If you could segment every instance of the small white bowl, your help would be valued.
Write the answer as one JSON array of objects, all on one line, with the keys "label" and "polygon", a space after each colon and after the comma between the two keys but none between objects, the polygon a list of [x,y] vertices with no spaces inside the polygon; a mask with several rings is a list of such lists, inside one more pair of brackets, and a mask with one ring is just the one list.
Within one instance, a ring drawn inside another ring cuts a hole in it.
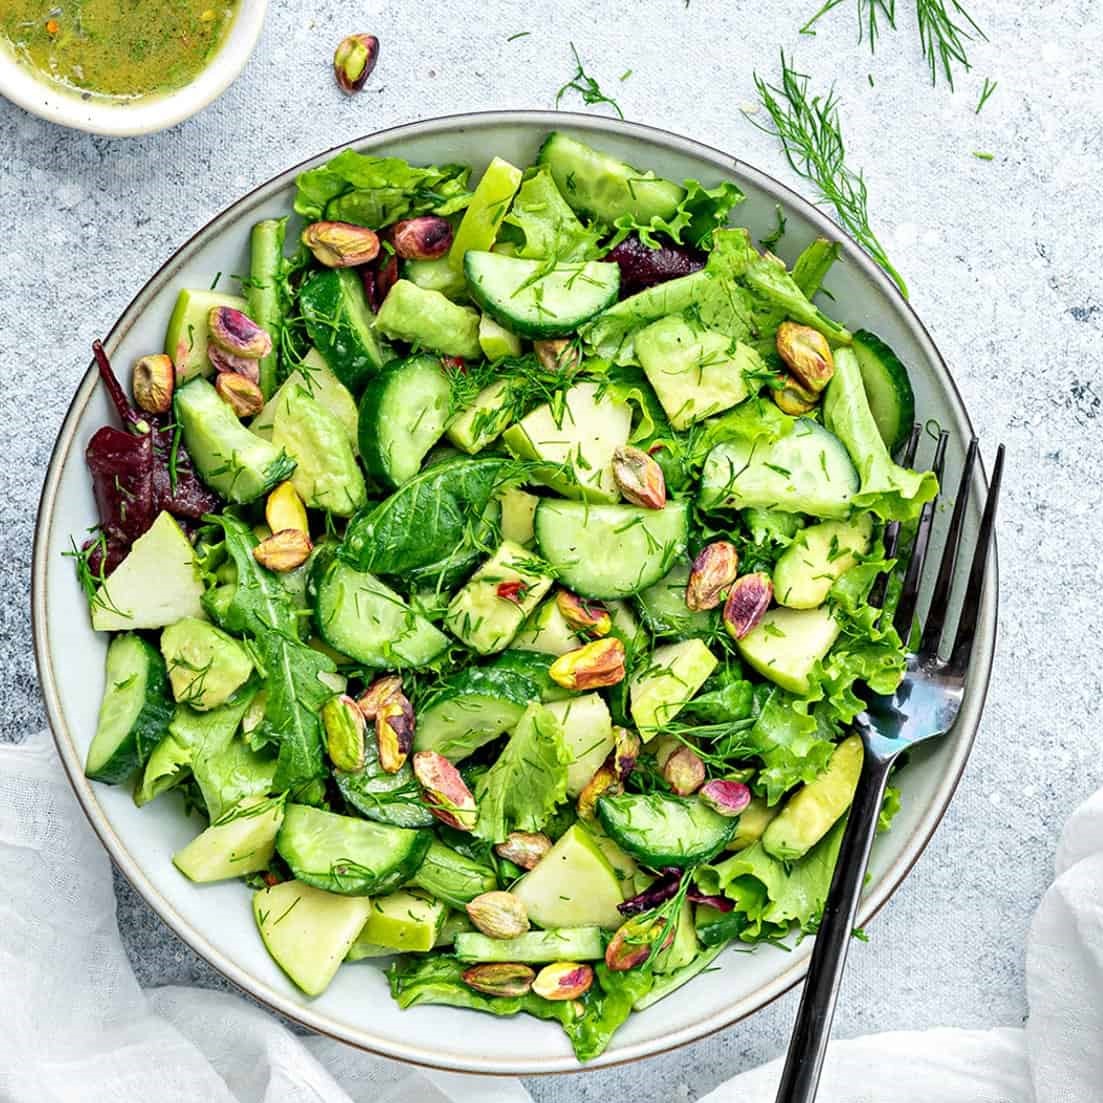
[{"label": "small white bowl", "polygon": [[8,49],[0,46],[0,94],[31,113],[63,126],[109,136],[135,136],[162,130],[194,115],[220,96],[240,73],[256,45],[267,9],[267,0],[241,0],[240,8],[221,47],[210,61],[189,84],[171,93],[124,100],[93,96],[87,99],[39,76],[34,69],[18,61]]}]

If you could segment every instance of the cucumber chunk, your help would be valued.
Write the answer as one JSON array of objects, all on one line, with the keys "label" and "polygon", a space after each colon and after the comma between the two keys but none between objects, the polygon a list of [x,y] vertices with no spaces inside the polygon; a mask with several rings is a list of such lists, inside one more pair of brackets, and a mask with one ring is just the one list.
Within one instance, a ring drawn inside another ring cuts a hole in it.
[{"label": "cucumber chunk", "polygon": [[241,504],[252,502],[292,475],[295,469],[295,462],[286,452],[246,429],[228,404],[222,400],[213,386],[203,378],[197,378],[176,391],[174,407],[182,431],[184,444],[200,478],[210,487],[229,501]]},{"label": "cucumber chunk", "polygon": [[773,584],[777,602],[789,608],[808,609],[817,607],[825,601],[834,582],[859,562],[857,557],[868,553],[872,542],[873,526],[872,516],[866,512],[849,521],[829,521],[807,527],[799,532],[789,547],[777,560],[773,574]]},{"label": "cucumber chunk", "polygon": [[631,430],[631,410],[628,404],[607,393],[603,395],[597,383],[585,382],[571,387],[563,397],[562,407],[555,410],[548,404],[537,407],[503,433],[503,441],[513,454],[522,459],[542,461],[548,465],[529,475],[568,497],[612,503],[620,499],[611,467],[616,448],[626,444]]},{"label": "cucumber chunk", "polygon": [[617,907],[623,900],[620,879],[592,835],[580,824],[575,823],[556,843],[551,850],[511,890],[521,899],[531,920],[545,928],[588,926],[615,929],[624,921]]},{"label": "cucumber chunk", "polygon": [[682,562],[674,565],[664,578],[639,593],[635,599],[647,628],[656,636],[667,636],[681,639],[708,637],[712,632],[716,615],[710,610],[690,611],[685,602],[685,593],[690,573],[690,564]]},{"label": "cucumber chunk", "polygon": [[276,848],[298,880],[329,892],[345,895],[360,896],[391,891],[399,887],[416,872],[432,840],[431,831],[406,829],[327,812],[307,805],[289,803],[277,837]]},{"label": "cucumber chunk", "polygon": [[513,420],[513,411],[508,400],[511,383],[509,379],[499,379],[480,391],[472,405],[462,411],[449,422],[446,434],[449,441],[464,452],[473,455],[490,445]]},{"label": "cucumber chunk", "polygon": [[497,939],[475,932],[461,932],[454,937],[454,949],[457,959],[466,962],[508,962],[541,963],[560,961],[587,961],[603,959],[605,950],[603,930],[596,925],[531,931],[509,939]]},{"label": "cucumber chunk", "polygon": [[199,375],[208,376],[214,371],[207,357],[209,338],[208,314],[214,307],[226,307],[248,313],[248,305],[245,298],[208,289],[182,289],[179,293],[166,332],[164,351],[173,360],[177,384],[180,385]]},{"label": "cucumber chunk", "polygon": [[548,166],[559,190],[572,208],[609,224],[627,214],[634,222],[649,224],[653,218],[668,219],[675,215],[686,191],[675,183],[658,177],[651,171],[643,171],[559,132],[553,132],[545,141],[539,153],[539,163]]},{"label": "cucumber chunk", "polygon": [[253,912],[261,936],[270,955],[293,982],[310,997],[320,995],[328,986],[370,915],[371,900],[367,897],[349,897],[326,892],[292,879],[256,892],[253,898]]},{"label": "cucumber chunk", "polygon": [[835,748],[825,770],[812,781],[804,784],[789,798],[780,812],[767,826],[762,836],[762,846],[767,853],[781,861],[798,861],[824,837],[851,805],[863,764],[863,746],[859,736],[851,735]]},{"label": "cucumber chunk", "polygon": [[446,905],[437,900],[409,891],[403,890],[384,896],[377,896],[372,900],[371,913],[348,955],[348,960],[353,961],[367,954],[358,953],[358,948],[367,945],[381,948],[389,952],[424,952],[433,949],[448,910]]},{"label": "cucumber chunk", "polygon": [[273,798],[257,797],[247,798],[223,817],[212,824],[173,856],[173,863],[181,873],[195,883],[207,883],[239,877],[267,868],[274,853],[276,836],[283,819],[284,795]]},{"label": "cucumber chunk", "polygon": [[429,349],[442,354],[476,360],[482,356],[478,338],[479,314],[474,310],[452,302],[440,292],[422,289],[408,280],[400,279],[391,287],[378,312],[375,323],[377,330],[387,336]]},{"label": "cucumber chunk", "polygon": [[486,359],[492,362],[505,357],[519,357],[522,352],[522,343],[518,336],[485,314],[480,319],[478,334],[479,342]]},{"label": "cucumber chunk", "polygon": [[383,770],[379,760],[377,741],[370,733],[365,742],[365,764],[361,771],[353,772],[334,771],[334,779],[341,794],[348,805],[362,816],[373,821],[405,828],[431,827],[436,821],[422,800],[420,788],[416,781],[410,761],[405,762],[397,772],[389,773]]},{"label": "cucumber chunk", "polygon": [[597,261],[549,264],[543,261],[522,259],[497,253],[470,251],[464,257],[464,270],[473,300],[493,319],[521,337],[543,339],[567,336],[617,300],[620,283],[620,269],[616,264]]},{"label": "cucumber chunk", "polygon": [[376,374],[391,356],[376,332],[372,312],[365,296],[361,278],[354,269],[328,269],[311,275],[299,289],[298,302],[309,337],[341,383],[354,394],[358,394],[367,381]]},{"label": "cucumber chunk", "polygon": [[448,638],[428,621],[413,612],[400,596],[371,574],[357,570],[335,557],[319,559],[315,571],[315,625],[324,641],[343,655],[375,668],[424,666],[448,647]]},{"label": "cucumber chunk", "polygon": [[792,513],[809,513],[817,517],[838,518],[847,516],[859,487],[858,474],[841,441],[817,423],[801,418],[788,435],[767,445],[742,438],[716,445],[707,456],[702,473],[699,503],[703,509],[757,507]]},{"label": "cucumber chunk", "polygon": [[421,863],[412,878],[412,884],[454,907],[462,909],[469,902],[479,895],[497,888],[497,879],[494,869],[462,854],[435,839],[431,843]]},{"label": "cucumber chunk", "polygon": [[467,300],[467,287],[461,269],[453,267],[447,255],[431,260],[407,260],[401,264],[401,276],[424,290],[436,291],[455,301]]},{"label": "cucumber chunk", "polygon": [[518,487],[509,487],[500,495],[501,515],[500,523],[502,538],[527,547],[535,541],[534,525],[535,513],[540,501],[539,497]]},{"label": "cucumber chunk", "polygon": [[96,631],[119,631],[161,628],[185,617],[200,617],[204,614],[201,601],[204,588],[192,545],[174,518],[167,512],[161,511],[148,530],[133,543],[127,555],[99,588],[91,604],[91,624]]},{"label": "cucumber chunk", "polygon": [[516,649],[555,656],[564,654],[581,646],[586,640],[565,621],[554,596],[544,602],[529,618],[510,646]]},{"label": "cucumber chunk", "polygon": [[567,796],[574,798],[578,796],[614,747],[614,737],[609,710],[600,694],[592,693],[549,703],[545,706],[562,725],[564,745],[570,756],[567,772]]},{"label": "cucumber chunk", "polygon": [[891,453],[901,448],[910,434],[915,418],[915,400],[907,369],[889,346],[873,333],[862,329],[854,334],[852,347],[856,356],[870,408],[881,436]]},{"label": "cucumber chunk", "polygon": [[644,669],[633,674],[629,687],[631,715],[645,742],[653,737],[659,728],[669,723],[697,692],[712,673],[718,661],[705,644],[698,638],[655,647]]},{"label": "cucumber chunk", "polygon": [[449,263],[456,272],[462,270],[466,254],[472,250],[489,250],[495,242],[500,226],[521,183],[523,171],[500,157],[494,157],[487,167],[473,193],[455,235],[448,256]]},{"label": "cucumber chunk", "polygon": [[454,635],[481,655],[506,649],[524,622],[552,585],[553,578],[540,570],[541,562],[519,545],[505,540],[490,558],[453,597],[445,617],[445,624]]},{"label": "cucumber chunk", "polygon": [[766,678],[798,696],[805,696],[809,689],[809,678],[817,662],[827,654],[839,635],[840,627],[828,608],[822,606],[814,609],[801,610],[778,608],[769,610],[758,625],[736,644],[740,654],[747,663]]},{"label": "cucumber chunk", "polygon": [[596,505],[547,499],[542,501],[536,512],[535,529],[538,547],[565,586],[586,597],[605,599],[624,597],[639,592],[661,579],[685,549],[687,540],[687,507],[683,501],[668,501],[664,509],[654,510],[624,505]]},{"label": "cucumber chunk", "polygon": [[86,758],[85,775],[92,779],[113,784],[123,781],[133,773],[165,735],[173,710],[167,695],[168,684],[165,665],[158,651],[139,636],[128,633],[114,637],[108,648],[105,665],[105,690],[96,730]]},{"label": "cucumber chunk", "polygon": [[420,355],[391,363],[365,389],[359,408],[359,437],[360,453],[369,474],[392,486],[399,486],[417,474],[426,455],[443,434],[448,418],[452,388],[438,358]]},{"label": "cucumber chunk", "polygon": [[688,867],[707,861],[726,846],[736,828],[736,818],[721,816],[695,797],[685,798],[657,792],[648,794],[624,794],[601,797],[598,802],[598,814],[603,827],[616,842],[639,862],[656,869],[666,866]]}]

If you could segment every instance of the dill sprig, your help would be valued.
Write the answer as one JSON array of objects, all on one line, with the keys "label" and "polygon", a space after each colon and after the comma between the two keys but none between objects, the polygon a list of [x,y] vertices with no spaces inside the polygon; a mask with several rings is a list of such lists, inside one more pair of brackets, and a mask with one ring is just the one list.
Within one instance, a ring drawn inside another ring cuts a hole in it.
[{"label": "dill sprig", "polygon": [[770,124],[760,123],[748,114],[748,118],[756,127],[779,138],[790,166],[800,176],[816,185],[823,200],[832,204],[842,225],[891,277],[906,297],[908,293],[906,284],[889,259],[869,222],[867,189],[863,176],[846,165],[846,152],[839,116],[839,102],[833,86],[825,97],[808,93],[809,78],[793,69],[781,51],[781,85],[771,85],[755,72],[754,79],[759,97],[770,117]]},{"label": "dill sprig", "polygon": [[985,78],[979,100],[974,114],[979,114],[998,86],[998,82],[992,81],[989,78]]},{"label": "dill sprig", "polygon": [[[856,11],[859,29],[859,41],[868,40],[871,53],[875,52],[877,40],[882,28],[878,21],[883,16],[891,29],[896,29],[895,0],[858,0]],[[812,35],[816,33],[812,28],[819,19],[846,0],[827,0],[824,4],[800,30],[801,34]]]},{"label": "dill sprig", "polygon": [[588,74],[573,42],[569,44],[576,63],[576,73],[558,91],[554,100],[557,108],[563,96],[570,91],[578,92],[587,106],[609,104],[623,121],[624,115],[618,103],[603,92],[595,78]]},{"label": "dill sprig", "polygon": [[953,64],[960,64],[967,72],[971,67],[967,54],[966,43],[978,38],[986,41],[986,35],[957,0],[916,0],[916,13],[923,52],[928,62],[932,84],[937,84],[940,68],[951,90],[954,86]]}]

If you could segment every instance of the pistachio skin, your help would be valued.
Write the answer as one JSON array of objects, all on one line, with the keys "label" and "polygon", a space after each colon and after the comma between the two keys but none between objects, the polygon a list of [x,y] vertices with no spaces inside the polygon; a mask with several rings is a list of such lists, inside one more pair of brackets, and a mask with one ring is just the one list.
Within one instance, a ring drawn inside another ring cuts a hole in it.
[{"label": "pistachio skin", "polygon": [[623,642],[614,636],[595,640],[561,656],[549,666],[549,675],[554,682],[564,688],[578,692],[617,684],[625,678],[625,652]]},{"label": "pistachio skin", "polygon": [[364,86],[377,64],[380,46],[379,40],[376,36],[368,34],[355,34],[348,36],[339,43],[334,54],[333,65],[336,82],[342,91],[350,95],[360,91]]},{"label": "pistachio skin", "polygon": [[724,607],[723,618],[725,628],[734,639],[738,640],[743,638],[760,623],[768,608],[773,596],[772,578],[764,572],[755,572],[739,577],[731,588]]},{"label": "pistachio skin", "polygon": [[231,407],[238,418],[253,417],[263,409],[264,397],[257,383],[246,377],[235,373],[220,373],[215,380],[215,389],[219,396]]},{"label": "pistachio skin", "polygon": [[376,259],[380,251],[380,240],[375,231],[355,224],[337,221],[319,221],[310,224],[303,229],[300,239],[303,245],[308,248],[319,263],[328,268],[344,268],[365,265]]},{"label": "pistachio skin", "polygon": [[734,545],[730,541],[719,540],[706,545],[694,559],[685,592],[685,602],[688,609],[695,612],[713,609],[722,603],[725,593],[738,576],[739,556]]},{"label": "pistachio skin", "polygon": [[266,357],[272,350],[272,339],[267,332],[241,311],[231,307],[217,306],[210,309],[208,316],[208,326],[211,341],[219,348],[235,356],[256,360]]},{"label": "pistachio skin", "polygon": [[495,846],[495,852],[502,858],[527,871],[533,869],[538,863],[551,849],[553,845],[550,838],[544,834],[515,831],[509,834],[503,841]]},{"label": "pistachio skin", "polygon": [[258,360],[235,355],[224,350],[212,342],[208,346],[207,356],[211,365],[219,375],[224,374],[234,374],[242,376],[255,384],[259,384],[260,373]]},{"label": "pistachio skin", "polygon": [[380,765],[386,773],[396,774],[405,763],[412,749],[415,726],[415,720],[412,705],[403,693],[398,692],[389,696],[380,705],[375,717],[375,729]]},{"label": "pistachio skin", "polygon": [[559,611],[569,626],[575,631],[593,637],[607,636],[612,628],[611,616],[606,608],[599,603],[582,598],[567,590],[560,589],[556,595],[556,601]]},{"label": "pistachio skin", "polygon": [[615,776],[621,784],[625,783],[635,768],[641,751],[642,744],[638,735],[623,727],[614,727],[614,737],[613,768]]},{"label": "pistachio skin", "polygon": [[478,818],[477,804],[473,795],[455,766],[447,759],[435,751],[419,751],[413,755],[413,771],[422,789],[427,807],[438,820],[460,831],[474,831]]},{"label": "pistachio skin", "polygon": [[424,215],[400,221],[392,227],[392,241],[398,257],[409,260],[431,260],[440,258],[448,252],[452,244],[453,230],[447,219],[434,215]]},{"label": "pistachio skin", "polygon": [[274,534],[254,547],[253,554],[258,563],[268,569],[278,573],[285,573],[295,569],[303,564],[312,552],[312,544],[306,534],[297,529],[287,529]]},{"label": "pistachio skin", "polygon": [[164,354],[156,354],[142,357],[133,364],[132,388],[136,404],[145,412],[156,415],[167,413],[171,409],[175,384],[175,370],[172,359]]},{"label": "pistachio skin", "polygon": [[667,759],[662,768],[662,775],[677,796],[688,796],[693,794],[704,784],[706,777],[705,767],[699,756],[689,747],[683,745],[673,752]]},{"label": "pistachio skin", "polygon": [[357,705],[367,721],[374,722],[382,705],[390,698],[402,690],[402,679],[398,675],[388,674],[375,679],[357,700]]},{"label": "pistachio skin", "polygon": [[786,321],[781,323],[776,334],[776,346],[778,354],[799,384],[818,395],[829,383],[834,374],[835,368],[833,356],[829,343],[823,334],[809,326]]},{"label": "pistachio skin", "polygon": [[536,974],[534,970],[526,965],[518,963],[484,963],[469,967],[462,974],[463,983],[474,990],[490,996],[513,997],[523,996],[531,990]]},{"label": "pistachio skin", "polygon": [[624,790],[611,763],[607,762],[598,769],[579,795],[577,803],[577,811],[580,818],[591,823],[595,822],[597,817],[597,803],[601,796],[607,793],[611,795],[618,794]]},{"label": "pistachio skin", "polygon": [[605,958],[606,967],[615,972],[627,971],[645,963],[650,956],[655,943],[662,937],[662,949],[666,949],[673,941],[675,931],[663,918],[652,920],[646,916],[635,916],[620,926],[606,947]]},{"label": "pistachio skin", "polygon": [[706,782],[698,792],[699,798],[709,807],[721,815],[731,817],[739,816],[751,802],[752,795],[748,786],[741,782],[725,779],[713,779]]},{"label": "pistachio skin", "polygon": [[616,448],[613,461],[614,480],[622,496],[630,503],[647,509],[660,510],[665,507],[667,496],[665,477],[661,466],[647,453],[636,447],[627,445]]}]

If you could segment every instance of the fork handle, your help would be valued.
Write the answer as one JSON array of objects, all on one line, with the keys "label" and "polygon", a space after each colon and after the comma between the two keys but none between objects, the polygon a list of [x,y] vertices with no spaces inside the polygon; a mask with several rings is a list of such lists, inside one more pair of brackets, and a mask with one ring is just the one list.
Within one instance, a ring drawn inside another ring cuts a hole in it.
[{"label": "fork handle", "polygon": [[851,807],[830,889],[818,931],[775,1103],[814,1103],[863,884],[893,757],[885,761],[870,754],[867,746],[859,780]]}]

